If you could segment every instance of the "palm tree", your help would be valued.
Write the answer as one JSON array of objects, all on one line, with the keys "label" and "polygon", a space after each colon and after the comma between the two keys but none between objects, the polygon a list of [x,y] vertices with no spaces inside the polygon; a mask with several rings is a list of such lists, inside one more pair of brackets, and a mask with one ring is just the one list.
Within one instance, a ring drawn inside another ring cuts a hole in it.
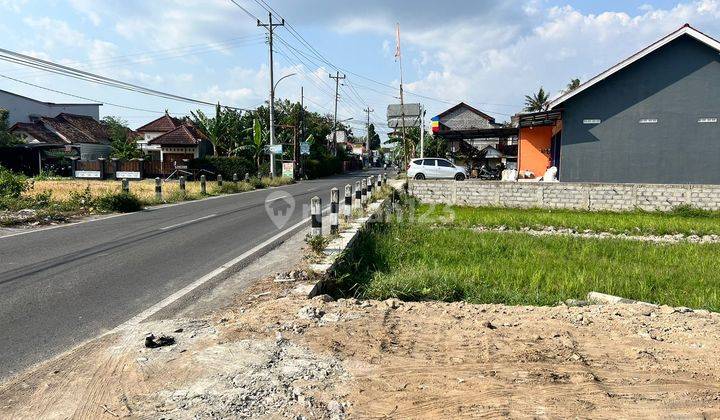
[{"label": "palm tree", "polygon": [[535,93],[531,96],[532,95],[525,95],[525,111],[532,112],[546,111],[549,106],[549,96],[544,90],[541,86],[537,93]]},{"label": "palm tree", "polygon": [[267,130],[264,130],[259,119],[255,118],[253,122],[251,141],[244,145],[240,146],[239,150],[249,150],[253,156],[259,174],[262,157],[266,153],[267,139]]},{"label": "palm tree", "polygon": [[564,92],[565,93],[571,92],[572,91],[576,89],[580,86],[580,79],[578,78],[574,78],[568,83]]}]

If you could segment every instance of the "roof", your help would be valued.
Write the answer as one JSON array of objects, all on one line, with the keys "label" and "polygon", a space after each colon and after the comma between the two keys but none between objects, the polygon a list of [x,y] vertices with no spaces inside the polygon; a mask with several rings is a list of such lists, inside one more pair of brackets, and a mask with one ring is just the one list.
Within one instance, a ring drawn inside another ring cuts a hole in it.
[{"label": "roof", "polygon": [[556,124],[561,118],[561,111],[540,111],[538,112],[526,113],[518,114],[518,124],[519,128],[524,128],[538,126],[551,126]]},{"label": "roof", "polygon": [[462,107],[463,107],[491,122],[495,122],[495,118],[494,118],[475,108],[461,101],[460,103],[452,107],[438,115],[437,114],[437,118],[441,118],[446,115]]},{"label": "roof", "polygon": [[69,144],[56,134],[45,127],[39,120],[38,122],[28,123],[16,123],[8,130],[11,132],[23,132],[28,134],[42,143],[57,145]]},{"label": "roof", "polygon": [[171,116],[167,113],[161,117],[146,124],[138,128],[136,131],[141,133],[148,132],[161,132],[166,133],[172,131],[186,123],[185,121]]},{"label": "roof", "polygon": [[2,93],[10,95],[38,103],[45,105],[52,106],[69,106],[78,105],[85,106],[89,105],[102,106],[102,103],[56,103],[37,100],[32,98],[28,97],[4,90],[0,90],[0,93]]},{"label": "roof", "polygon": [[62,113],[55,117],[40,117],[31,123],[16,123],[9,130],[13,132],[25,132],[42,142],[50,144],[73,144],[77,143],[90,144],[109,144],[111,141],[109,130],[107,125],[90,117],[66,113]]},{"label": "roof", "polygon": [[192,126],[184,124],[176,128],[149,141],[148,144],[154,145],[181,146],[194,146],[198,144],[200,140],[205,139],[205,136],[198,130]]},{"label": "roof", "polygon": [[569,99],[602,81],[625,68],[682,36],[689,36],[706,45],[720,52],[720,42],[699,31],[686,23],[682,27],[652,44],[641,50],[612,67],[592,78],[575,89],[560,96],[550,102],[549,108],[552,109],[560,105]]}]

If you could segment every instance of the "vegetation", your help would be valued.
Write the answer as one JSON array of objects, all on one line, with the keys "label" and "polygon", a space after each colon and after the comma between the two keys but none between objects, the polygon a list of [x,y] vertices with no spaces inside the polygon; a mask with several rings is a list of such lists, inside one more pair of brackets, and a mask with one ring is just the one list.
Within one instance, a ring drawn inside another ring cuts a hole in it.
[{"label": "vegetation", "polygon": [[6,109],[0,109],[0,147],[7,147],[16,145],[22,143],[22,142],[18,136],[9,132],[9,111]]},{"label": "vegetation", "polygon": [[144,204],[133,194],[125,192],[118,192],[120,193],[107,194],[98,198],[97,205],[98,210],[102,212],[116,212],[127,213],[142,210]]},{"label": "vegetation", "polygon": [[571,79],[569,83],[568,83],[564,92],[565,93],[571,92],[579,87],[581,83],[579,78],[573,78],[575,79]]},{"label": "vegetation", "polygon": [[142,151],[137,148],[137,137],[127,125],[127,121],[111,116],[105,116],[102,121],[108,126],[110,134],[112,151],[110,157],[117,158],[123,160],[127,160],[144,157]]},{"label": "vegetation", "polygon": [[549,95],[544,91],[543,87],[540,87],[539,90],[531,95],[525,95],[525,106],[524,110],[528,112],[533,112],[546,111],[549,106]]},{"label": "vegetation", "polygon": [[680,207],[670,212],[647,212],[638,210],[629,212],[595,212],[564,210],[497,208],[481,208],[419,205],[415,211],[417,218],[421,223],[442,224],[463,227],[472,227],[476,226],[497,227],[504,226],[511,229],[531,228],[540,229],[550,226],[558,228],[569,228],[579,231],[610,232],[614,233],[662,235],[669,234],[699,235],[720,234],[720,212],[712,212],[686,207]]},{"label": "vegetation", "polygon": [[21,174],[17,174],[1,166],[0,167],[0,198],[17,198],[30,187],[27,178]]}]

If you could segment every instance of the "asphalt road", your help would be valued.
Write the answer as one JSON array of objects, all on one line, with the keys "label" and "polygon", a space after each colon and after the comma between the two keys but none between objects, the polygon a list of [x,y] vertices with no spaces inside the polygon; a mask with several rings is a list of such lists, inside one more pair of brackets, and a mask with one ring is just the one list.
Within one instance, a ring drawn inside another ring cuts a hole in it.
[{"label": "asphalt road", "polygon": [[[265,208],[266,197],[279,189],[268,189],[192,202],[18,235],[0,238],[0,379],[12,374],[114,328],[215,269],[281,232],[271,220]],[[296,204],[292,215],[282,229],[287,228],[303,220],[303,209],[312,196],[319,195],[325,206],[329,201],[329,192],[332,187],[342,188],[376,171],[303,182],[280,188],[293,196]]]}]

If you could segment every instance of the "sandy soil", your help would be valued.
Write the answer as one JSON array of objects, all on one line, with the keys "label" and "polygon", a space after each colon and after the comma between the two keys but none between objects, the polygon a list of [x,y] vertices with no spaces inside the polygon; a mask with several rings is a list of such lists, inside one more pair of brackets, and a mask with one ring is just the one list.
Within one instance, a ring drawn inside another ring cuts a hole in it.
[{"label": "sandy soil", "polygon": [[[345,300],[327,301],[322,296],[311,300],[290,294],[294,283],[275,283],[268,279],[245,292],[228,308],[203,318],[155,321],[90,342],[0,386],[0,417],[7,418],[241,418],[245,417],[368,418],[559,417],[627,418],[688,417],[720,417],[720,315],[703,311],[627,304],[577,307],[519,307],[434,303],[412,303]],[[174,335],[178,344],[155,349],[144,348],[144,336],[149,333]]]}]

